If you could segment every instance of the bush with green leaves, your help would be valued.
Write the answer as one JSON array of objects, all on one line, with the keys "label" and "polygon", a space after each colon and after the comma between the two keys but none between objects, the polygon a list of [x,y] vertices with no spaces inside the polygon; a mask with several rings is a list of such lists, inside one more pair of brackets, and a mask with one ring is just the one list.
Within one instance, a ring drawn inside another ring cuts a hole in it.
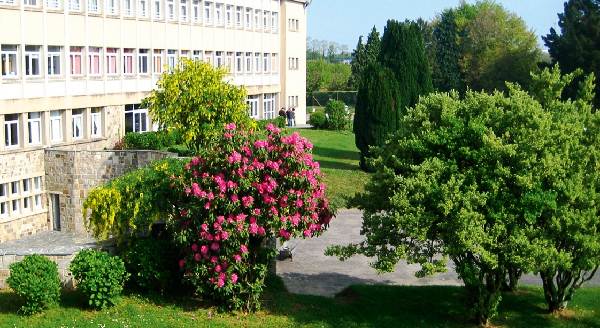
[{"label": "bush with green leaves", "polygon": [[279,128],[285,128],[287,123],[287,119],[283,117],[278,116],[277,118],[272,119],[258,120],[256,121],[257,125],[257,130],[265,130],[267,125],[271,124]]},{"label": "bush with green leaves", "polygon": [[310,114],[310,117],[308,123],[315,128],[320,129],[324,129],[326,126],[327,122],[327,118],[323,112],[315,112]]},{"label": "bush with green leaves", "polygon": [[151,116],[164,128],[180,130],[184,143],[191,149],[197,151],[215,138],[226,123],[234,122],[241,128],[247,129],[254,128],[256,124],[248,115],[245,88],[226,83],[225,79],[227,72],[223,69],[216,69],[208,63],[186,59],[182,59],[180,63],[174,67],[169,74],[163,74],[157,84],[157,89],[153,90],[149,96],[143,100],[143,106],[148,108]]},{"label": "bush with green leaves", "polygon": [[43,256],[35,254],[26,256],[22,261],[14,263],[10,265],[10,275],[7,279],[7,283],[10,287],[25,303],[20,309],[23,314],[31,314],[40,312],[59,301],[61,284],[56,263]]},{"label": "bush with green leaves", "polygon": [[69,268],[77,284],[77,290],[81,291],[87,298],[89,306],[94,308],[101,309],[115,304],[118,297],[122,294],[124,284],[128,277],[123,261],[118,257],[109,254],[105,252],[91,249],[83,250],[77,254],[71,263]]},{"label": "bush with green leaves", "polygon": [[330,100],[327,104],[325,108],[325,112],[327,117],[327,121],[326,123],[327,129],[334,130],[344,130],[350,128],[350,115],[346,108],[344,102],[336,100]]},{"label": "bush with green leaves", "polygon": [[150,237],[134,239],[128,244],[123,251],[122,256],[127,272],[131,275],[128,283],[137,288],[143,291],[165,291],[168,287],[173,285],[178,271],[177,261],[178,251],[171,240],[166,238],[160,239]]},{"label": "bush with green leaves", "polygon": [[169,131],[164,130],[141,133],[131,132],[127,133],[124,138],[124,149],[149,150],[162,150],[175,145],[184,143],[178,130],[173,129]]}]

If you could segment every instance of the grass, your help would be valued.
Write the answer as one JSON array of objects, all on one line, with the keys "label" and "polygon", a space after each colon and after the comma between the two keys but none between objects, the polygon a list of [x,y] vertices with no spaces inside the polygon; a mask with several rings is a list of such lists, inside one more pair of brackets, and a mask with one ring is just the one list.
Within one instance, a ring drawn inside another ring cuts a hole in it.
[{"label": "grass", "polygon": [[[283,283],[277,278],[273,278],[264,296],[263,310],[254,314],[229,314],[219,313],[215,309],[189,297],[169,297],[130,295],[123,298],[115,307],[101,311],[87,310],[79,305],[84,303],[77,293],[65,293],[60,306],[30,317],[16,315],[18,304],[13,293],[0,292],[0,327],[222,327],[416,327],[474,327],[469,321],[462,288],[445,286],[408,287],[404,286],[352,286],[334,298],[290,294],[283,290]],[[559,317],[546,314],[541,289],[533,287],[526,287],[513,294],[504,294],[499,316],[493,321],[493,325],[505,327],[600,327],[600,288],[585,288],[578,290],[566,316]]]},{"label": "grass", "polygon": [[298,132],[303,136],[310,140],[314,145],[313,153],[315,160],[319,161],[324,174],[330,200],[335,207],[342,208],[346,207],[346,199],[352,196],[357,192],[363,191],[369,175],[359,169],[359,152],[355,145],[354,134],[348,131],[334,131],[307,129],[299,129]]}]

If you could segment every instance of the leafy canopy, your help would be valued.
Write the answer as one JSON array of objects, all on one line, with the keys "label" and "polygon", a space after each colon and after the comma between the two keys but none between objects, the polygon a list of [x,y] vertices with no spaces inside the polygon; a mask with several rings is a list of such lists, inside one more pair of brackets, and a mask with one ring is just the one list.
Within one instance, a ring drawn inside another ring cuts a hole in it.
[{"label": "leafy canopy", "polygon": [[174,128],[180,130],[184,140],[190,149],[198,150],[201,146],[209,143],[226,123],[234,122],[242,128],[253,128],[255,123],[247,114],[246,93],[244,89],[225,82],[226,71],[222,69],[216,69],[207,63],[184,59],[169,73],[163,74],[157,84],[157,88],[142,102],[148,109],[153,118],[159,122],[163,128]]}]

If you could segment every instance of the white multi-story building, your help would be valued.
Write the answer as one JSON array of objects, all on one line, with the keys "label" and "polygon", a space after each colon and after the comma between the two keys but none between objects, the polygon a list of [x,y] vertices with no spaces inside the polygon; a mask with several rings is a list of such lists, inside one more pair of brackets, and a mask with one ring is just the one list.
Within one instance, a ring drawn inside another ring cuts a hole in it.
[{"label": "white multi-story building", "polygon": [[62,185],[49,182],[48,162],[51,149],[94,150],[110,149],[127,132],[148,132],[153,125],[146,109],[140,107],[139,103],[155,86],[158,78],[182,57],[204,61],[229,69],[229,82],[246,87],[248,95],[249,115],[257,119],[276,118],[279,107],[295,107],[297,124],[306,122],[305,94],[306,8],[308,1],[301,0],[0,0],[0,187],[0,242],[45,230],[59,229],[61,225],[61,212],[73,199],[59,199],[65,193],[60,189],[72,188],[69,179]]}]

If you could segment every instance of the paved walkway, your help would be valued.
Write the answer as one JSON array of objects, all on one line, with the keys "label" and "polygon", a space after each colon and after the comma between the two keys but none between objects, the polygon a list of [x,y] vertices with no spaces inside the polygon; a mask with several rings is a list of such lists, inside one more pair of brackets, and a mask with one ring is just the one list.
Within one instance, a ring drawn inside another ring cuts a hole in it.
[{"label": "paved walkway", "polygon": [[65,232],[47,231],[17,240],[3,243],[0,243],[0,256],[7,255],[28,255],[33,254],[56,255],[68,255],[73,254],[83,249],[96,247],[96,243],[94,239],[89,237],[84,237]]},{"label": "paved walkway", "polygon": [[[409,265],[404,262],[398,264],[395,272],[378,275],[375,270],[368,265],[370,260],[363,256],[355,256],[344,262],[339,261],[336,257],[328,257],[323,254],[328,245],[343,245],[352,242],[360,242],[363,238],[360,234],[362,219],[360,210],[341,210],[333,221],[328,231],[318,238],[294,241],[291,245],[296,247],[292,260],[278,261],[277,266],[277,274],[281,276],[286,286],[290,292],[296,293],[318,295],[331,297],[338,293],[348,286],[354,284],[426,285],[462,285],[454,271],[450,268],[447,273],[420,279],[414,276],[415,272],[420,269],[418,265]],[[526,276],[520,282],[524,284],[540,284],[539,278],[532,276]],[[600,285],[600,272],[588,285]]]}]

